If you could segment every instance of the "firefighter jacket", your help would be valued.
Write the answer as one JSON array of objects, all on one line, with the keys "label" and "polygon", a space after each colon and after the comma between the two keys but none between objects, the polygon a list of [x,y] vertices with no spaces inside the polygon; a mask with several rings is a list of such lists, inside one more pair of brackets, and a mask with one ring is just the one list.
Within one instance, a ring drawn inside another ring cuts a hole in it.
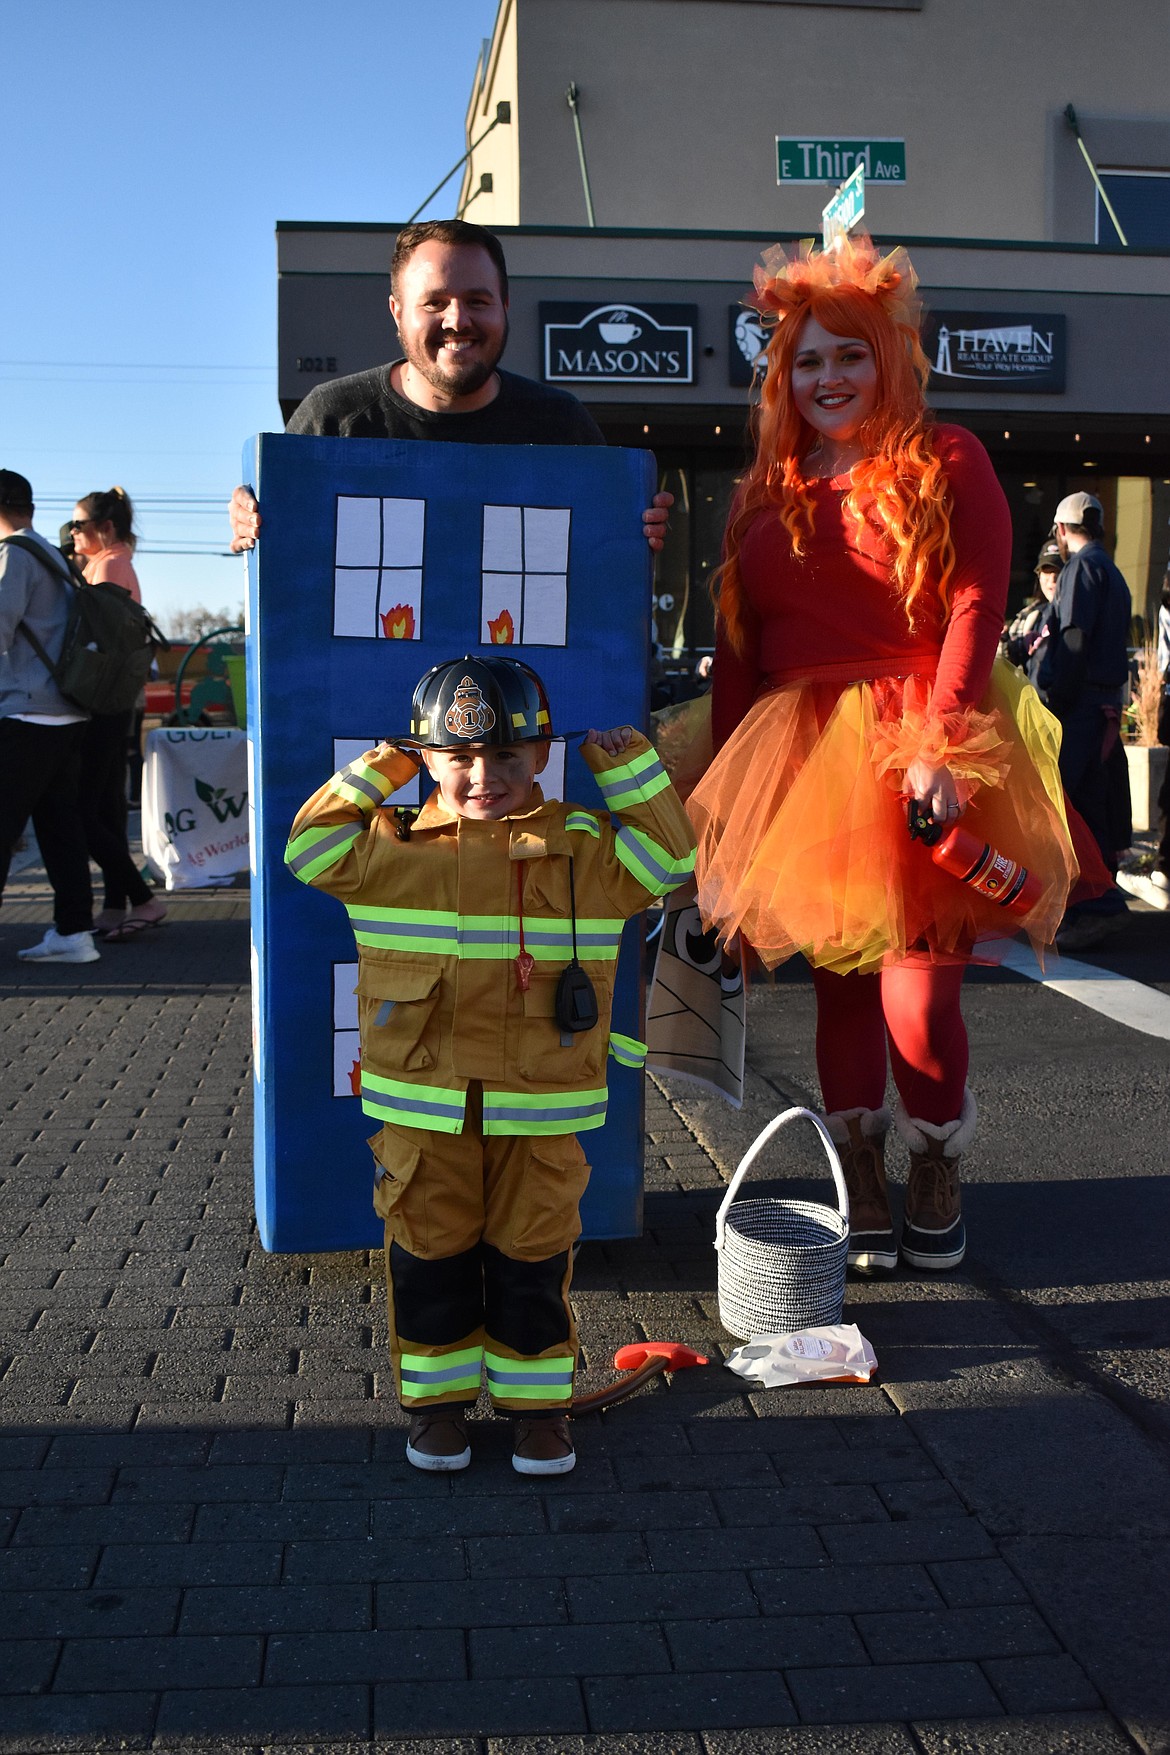
[{"label": "firefighter jacket", "polygon": [[[524,812],[493,823],[456,816],[434,791],[404,840],[385,800],[417,772],[415,758],[386,743],[341,770],[305,804],[294,822],[285,860],[298,879],[337,897],[346,907],[357,943],[362,1103],[366,1113],[383,1122],[442,1132],[462,1132],[468,1081],[482,1084],[484,1135],[567,1134],[600,1127],[605,1120],[607,1051],[623,1065],[641,1066],[645,1046],[610,1032],[612,997],[623,922],[686,880],[694,865],[694,839],[686,814],[650,743],[638,734],[626,750],[612,757],[594,743],[581,747],[608,808],[600,813],[545,799],[536,785]],[[599,1017],[595,1028],[565,1033],[554,1015],[558,980],[574,954],[569,862],[575,891],[577,956],[596,990]],[[535,962],[526,989],[522,987],[516,959],[523,946]]]}]

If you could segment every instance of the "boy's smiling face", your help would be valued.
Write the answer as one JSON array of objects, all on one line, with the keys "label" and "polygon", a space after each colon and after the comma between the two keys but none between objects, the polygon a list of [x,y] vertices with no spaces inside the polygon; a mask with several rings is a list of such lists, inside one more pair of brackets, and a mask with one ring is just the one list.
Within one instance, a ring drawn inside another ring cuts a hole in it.
[{"label": "boy's smiling face", "polygon": [[443,801],[455,815],[481,821],[498,821],[526,807],[536,775],[545,768],[550,748],[547,742],[530,741],[511,745],[438,749],[422,748],[419,752],[436,783]]}]

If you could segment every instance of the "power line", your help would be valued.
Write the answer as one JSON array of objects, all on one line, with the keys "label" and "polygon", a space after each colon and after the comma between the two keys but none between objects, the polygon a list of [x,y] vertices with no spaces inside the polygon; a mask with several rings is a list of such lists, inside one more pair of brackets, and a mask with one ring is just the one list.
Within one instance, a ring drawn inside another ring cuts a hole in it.
[{"label": "power line", "polygon": [[68,361],[0,358],[0,367],[47,367],[65,369],[78,369],[89,368],[107,370],[199,370],[261,372],[275,372],[274,364],[258,365],[229,364],[221,362],[135,362]]}]

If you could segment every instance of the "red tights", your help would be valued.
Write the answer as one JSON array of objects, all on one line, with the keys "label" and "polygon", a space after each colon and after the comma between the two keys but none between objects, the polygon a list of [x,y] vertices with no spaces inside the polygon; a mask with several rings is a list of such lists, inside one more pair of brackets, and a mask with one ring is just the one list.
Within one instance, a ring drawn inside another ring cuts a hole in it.
[{"label": "red tights", "polygon": [[875,974],[837,974],[814,968],[813,979],[817,1002],[816,1058],[826,1111],[861,1107],[878,1110],[884,1102],[887,1074],[887,1047],[894,1083],[909,1116],[939,1127],[960,1118],[968,1067],[968,1041],[960,1007],[960,992],[965,963],[939,963],[913,958]]}]

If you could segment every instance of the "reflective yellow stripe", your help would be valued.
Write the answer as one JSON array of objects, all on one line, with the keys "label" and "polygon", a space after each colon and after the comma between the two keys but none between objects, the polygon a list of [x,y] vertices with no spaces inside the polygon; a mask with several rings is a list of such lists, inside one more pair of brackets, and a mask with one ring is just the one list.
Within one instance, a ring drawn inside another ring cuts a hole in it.
[{"label": "reflective yellow stripe", "polygon": [[500,1356],[486,1349],[484,1355],[489,1390],[493,1397],[547,1402],[568,1401],[572,1396],[574,1361],[572,1355],[522,1360]]},{"label": "reflective yellow stripe", "polygon": [[622,1066],[638,1069],[644,1066],[648,1051],[647,1044],[628,1036],[612,1031],[609,1043],[609,1054]]},{"label": "reflective yellow stripe", "polygon": [[311,883],[326,870],[341,860],[364,831],[364,824],[346,824],[329,827],[311,827],[289,842],[285,854],[285,863],[293,874],[302,882]]},{"label": "reflective yellow stripe", "polygon": [[678,860],[651,837],[633,826],[623,824],[618,827],[615,839],[615,852],[620,862],[653,896],[664,896],[684,881],[694,869],[695,853],[693,849]]},{"label": "reflective yellow stripe", "polygon": [[[517,916],[461,915],[449,911],[382,907],[354,903],[345,905],[358,944],[373,949],[456,957],[462,960],[512,960],[519,950],[519,921]],[[572,925],[566,920],[524,916],[525,946],[538,962],[567,962],[573,953]],[[581,960],[615,961],[620,947],[623,920],[611,917],[579,917],[577,923],[577,952]]]},{"label": "reflective yellow stripe", "polygon": [[402,1353],[399,1364],[400,1381],[403,1400],[416,1400],[438,1396],[448,1396],[454,1391],[479,1391],[483,1350],[476,1347],[435,1355],[415,1355]]},{"label": "reflective yellow stripe", "polygon": [[365,764],[358,760],[336,773],[329,782],[330,790],[336,795],[358,806],[367,812],[379,807],[394,789],[393,783]]},{"label": "reflective yellow stripe", "polygon": [[463,1130],[466,1094],[464,1090],[393,1080],[374,1073],[363,1067],[361,1073],[361,1099],[364,1112],[374,1117],[425,1130],[457,1134]]},{"label": "reflective yellow stripe", "polygon": [[594,1089],[534,1094],[483,1090],[483,1131],[486,1136],[531,1136],[575,1133],[601,1127],[605,1120],[608,1090],[604,1086]]}]

